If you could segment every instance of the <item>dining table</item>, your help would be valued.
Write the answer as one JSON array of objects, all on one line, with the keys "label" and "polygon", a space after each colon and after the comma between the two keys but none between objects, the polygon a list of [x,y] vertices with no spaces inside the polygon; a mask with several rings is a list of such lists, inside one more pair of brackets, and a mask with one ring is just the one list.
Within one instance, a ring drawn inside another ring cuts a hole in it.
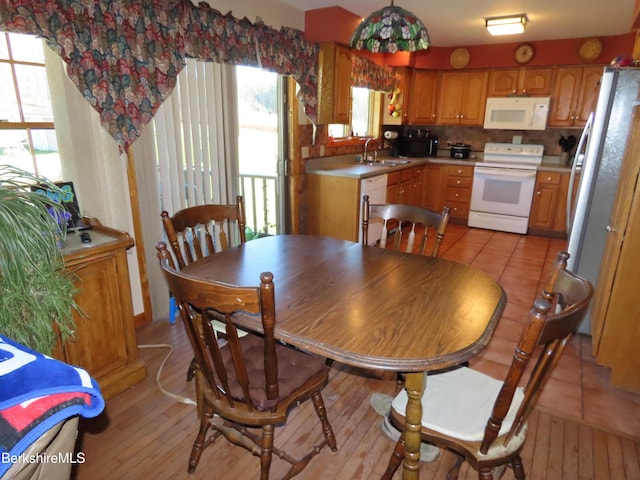
[{"label": "dining table", "polygon": [[[458,365],[471,359],[485,348],[492,336],[506,303],[506,294],[497,281],[482,271],[461,263],[441,258],[405,253],[328,237],[296,234],[269,236],[252,240],[198,260],[183,269],[184,273],[203,279],[241,286],[258,285],[261,272],[272,272],[274,280],[276,311],[275,336],[279,341],[335,361],[362,368],[403,373],[408,397],[405,428],[405,459],[403,463],[403,479],[419,479],[420,437],[423,393],[428,394],[428,372]],[[241,328],[261,332],[261,322],[254,316],[240,315],[236,321]]]}]

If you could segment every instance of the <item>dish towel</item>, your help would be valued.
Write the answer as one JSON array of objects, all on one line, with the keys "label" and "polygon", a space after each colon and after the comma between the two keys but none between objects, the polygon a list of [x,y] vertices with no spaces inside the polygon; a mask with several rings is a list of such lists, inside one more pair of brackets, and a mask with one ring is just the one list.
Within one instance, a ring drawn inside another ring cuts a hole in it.
[{"label": "dish towel", "polygon": [[[393,397],[388,395],[382,394],[376,392],[371,395],[370,402],[371,407],[380,415],[383,417],[380,427],[381,431],[390,439],[395,442],[400,438],[401,432],[392,425],[389,419],[390,410]],[[420,462],[431,462],[436,460],[439,456],[439,449],[434,445],[422,442],[420,452]]]},{"label": "dish towel", "polygon": [[0,335],[0,456],[0,477],[15,463],[11,458],[16,458],[46,431],[62,421],[77,415],[89,418],[97,416],[103,411],[105,403],[97,383],[85,370],[66,364],[28,348]]}]

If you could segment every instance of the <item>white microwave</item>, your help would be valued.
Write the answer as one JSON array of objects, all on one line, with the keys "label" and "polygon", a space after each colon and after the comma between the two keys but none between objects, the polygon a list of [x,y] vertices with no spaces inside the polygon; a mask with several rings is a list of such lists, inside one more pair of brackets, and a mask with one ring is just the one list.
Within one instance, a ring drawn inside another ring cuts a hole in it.
[{"label": "white microwave", "polygon": [[546,126],[550,102],[550,97],[491,97],[487,99],[484,124],[484,129],[530,130],[544,130]]}]

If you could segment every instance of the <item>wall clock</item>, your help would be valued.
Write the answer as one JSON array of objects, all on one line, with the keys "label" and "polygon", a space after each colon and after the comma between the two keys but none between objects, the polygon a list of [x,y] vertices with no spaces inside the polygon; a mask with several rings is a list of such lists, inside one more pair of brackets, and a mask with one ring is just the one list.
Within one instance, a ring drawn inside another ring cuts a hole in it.
[{"label": "wall clock", "polygon": [[518,46],[514,51],[514,60],[519,64],[526,64],[530,62],[533,58],[535,54],[535,49],[533,45],[529,43],[523,43]]},{"label": "wall clock", "polygon": [[602,50],[602,43],[600,39],[594,37],[584,40],[579,47],[578,54],[579,58],[589,61],[594,60],[598,58]]}]

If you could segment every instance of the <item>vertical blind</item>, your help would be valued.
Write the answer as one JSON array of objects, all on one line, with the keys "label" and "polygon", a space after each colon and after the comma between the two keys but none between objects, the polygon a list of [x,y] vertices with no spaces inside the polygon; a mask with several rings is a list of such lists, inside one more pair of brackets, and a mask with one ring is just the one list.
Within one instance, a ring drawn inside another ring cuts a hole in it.
[{"label": "vertical blind", "polygon": [[165,210],[171,215],[184,208],[207,203],[234,203],[238,190],[238,130],[235,67],[211,62],[201,62],[189,59],[186,66],[179,75],[176,87],[167,101],[162,104],[153,120],[143,131],[139,141],[132,144],[136,166],[146,256],[154,320],[168,316],[169,295],[157,261],[155,245],[163,236],[160,217],[161,211]]}]

